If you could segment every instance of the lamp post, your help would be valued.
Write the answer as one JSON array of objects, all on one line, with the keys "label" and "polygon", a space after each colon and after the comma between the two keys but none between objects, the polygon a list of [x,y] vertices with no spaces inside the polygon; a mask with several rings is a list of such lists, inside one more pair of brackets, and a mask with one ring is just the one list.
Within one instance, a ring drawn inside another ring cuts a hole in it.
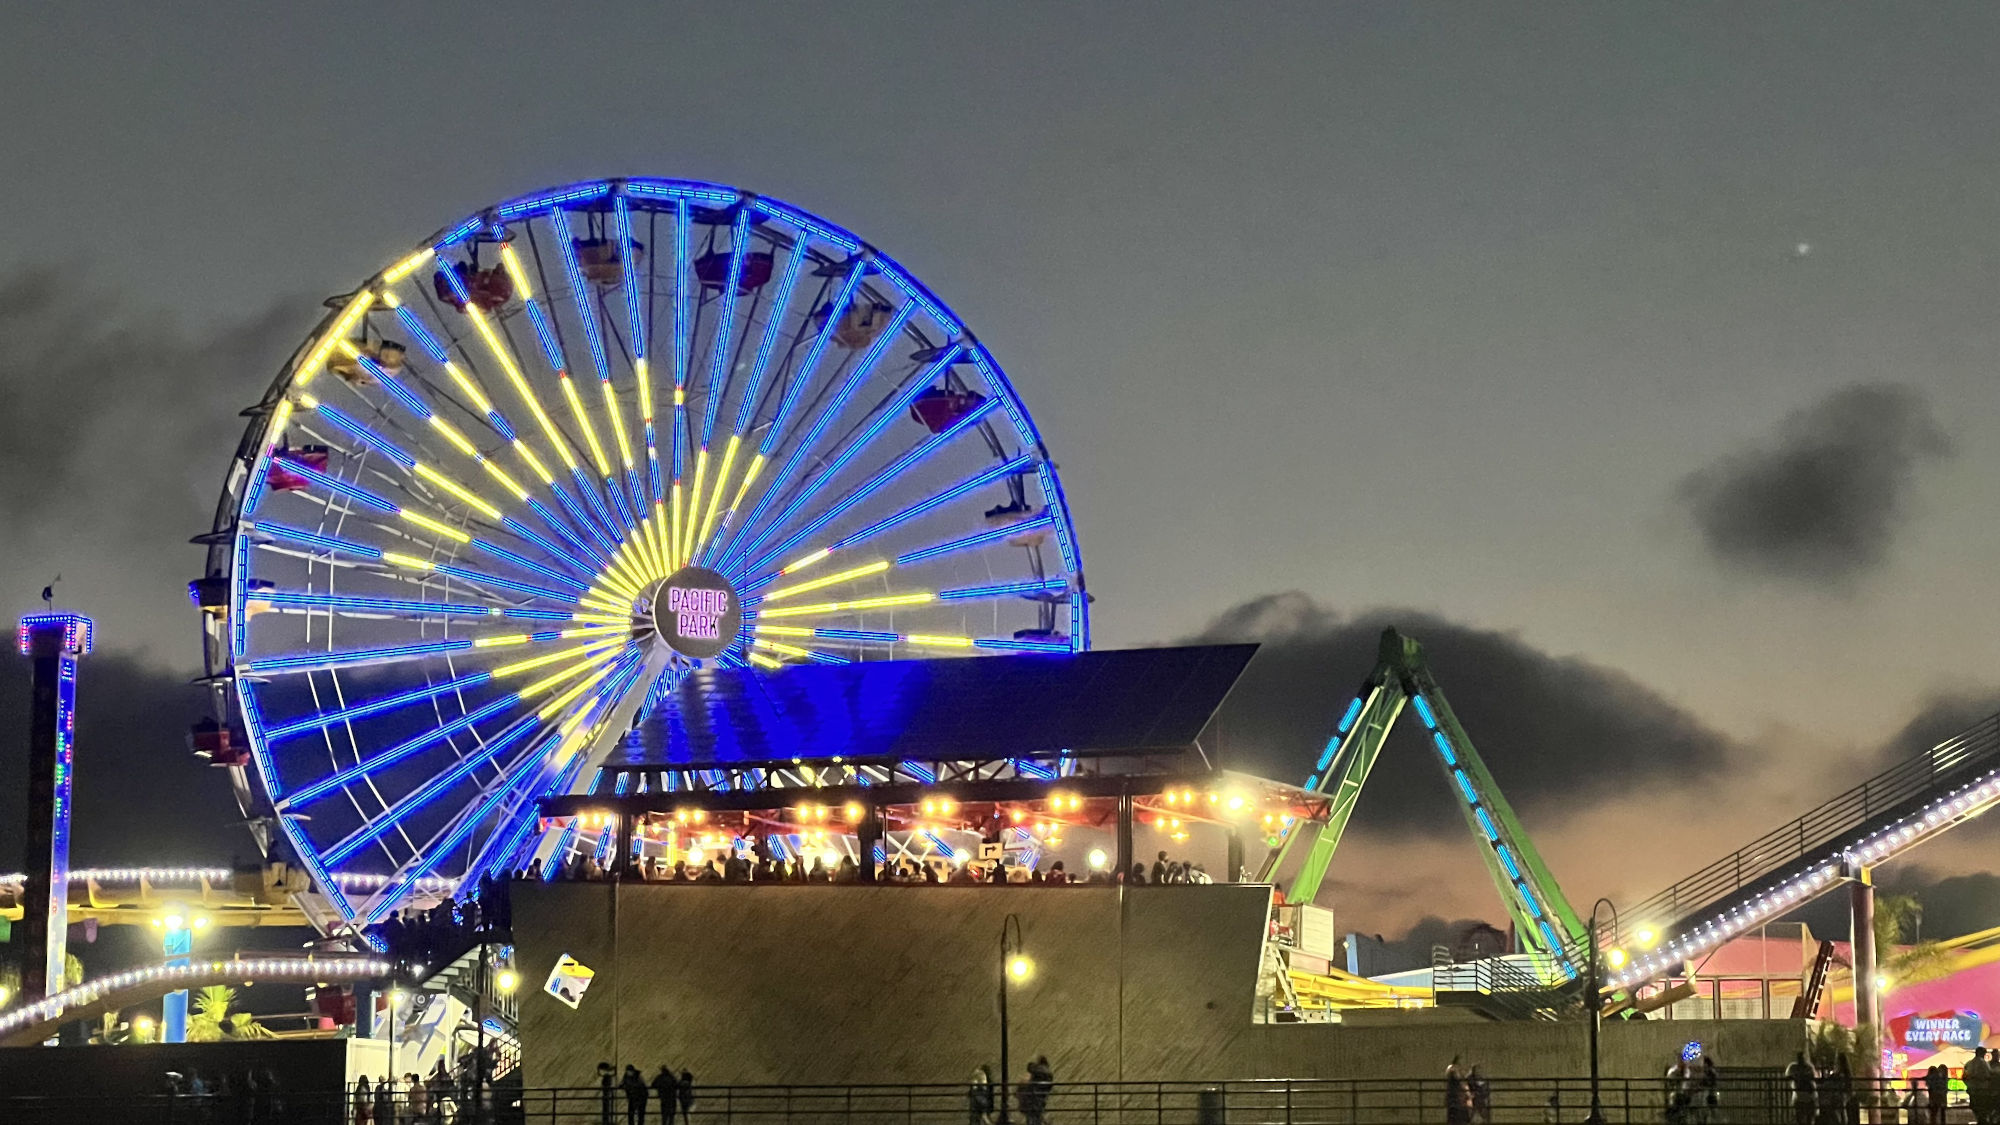
[{"label": "lamp post", "polygon": [[399,1034],[398,1025],[403,992],[399,985],[390,989],[386,997],[389,1009],[389,1035],[388,1060],[389,1078],[392,1084],[391,1102],[393,1106],[399,1083],[395,1062],[397,1041]]},{"label": "lamp post", "polygon": [[485,920],[483,916],[476,976],[474,1019],[476,1023],[476,1036],[475,1051],[472,1059],[471,1108],[474,1122],[483,1122],[484,1070],[486,1051],[486,1011],[490,977],[490,954],[489,933],[484,927]]},{"label": "lamp post", "polygon": [[1602,969],[1599,950],[1597,913],[1599,905],[1610,908],[1615,934],[1620,925],[1615,905],[1601,896],[1592,906],[1587,926],[1588,958],[1587,990],[1585,1000],[1589,1010],[1588,1032],[1590,1091],[1590,1111],[1585,1125],[1604,1125],[1600,1091],[1600,1062],[1599,1039],[1601,1016]]},{"label": "lamp post", "polygon": [[1000,940],[1000,969],[998,998],[1000,1029],[1000,1056],[998,1082],[998,1125],[1008,1125],[1010,1120],[1009,1097],[1011,1078],[1009,1047],[1010,1042],[1008,997],[1010,984],[1025,981],[1032,972],[1032,964],[1023,951],[1020,919],[1017,914],[1010,913],[1004,917]]}]

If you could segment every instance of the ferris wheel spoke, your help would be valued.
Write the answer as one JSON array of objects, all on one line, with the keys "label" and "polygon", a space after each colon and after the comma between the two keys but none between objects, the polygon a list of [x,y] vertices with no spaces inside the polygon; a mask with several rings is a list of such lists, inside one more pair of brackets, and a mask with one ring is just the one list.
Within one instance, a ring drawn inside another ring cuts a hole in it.
[{"label": "ferris wheel spoke", "polygon": [[409,705],[430,701],[446,695],[475,688],[490,681],[493,673],[482,671],[365,703],[343,707],[335,711],[319,713],[284,724],[268,724],[263,728],[266,739],[274,743],[292,736],[360,720],[387,713]]},{"label": "ferris wheel spoke", "polygon": [[[624,526],[629,531],[636,531],[637,522],[624,502],[624,494],[586,407],[569,374],[567,361],[550,321],[537,300],[526,271],[510,242],[501,247],[502,264],[507,270],[573,417],[584,434],[587,446],[620,515],[622,520],[615,524],[596,498],[596,490],[577,466],[571,466],[579,488],[584,491],[608,527]],[[594,310],[589,308],[582,289],[575,294],[597,368],[604,411],[626,473],[634,470],[631,448],[604,360]],[[566,235],[561,240],[566,261],[574,267],[574,252]]]},{"label": "ferris wheel spoke", "polygon": [[704,450],[709,446],[727,387],[732,342],[735,335],[735,321],[745,257],[750,243],[750,216],[748,208],[739,207],[732,223],[730,257],[719,299],[718,321],[713,338],[701,443]]},{"label": "ferris wheel spoke", "polygon": [[794,515],[909,409],[915,401],[962,353],[963,343],[955,341],[945,349],[939,357],[905,382],[904,386],[874,411],[866,426],[850,440],[845,449],[816,476],[771,522],[764,533],[742,553],[754,550],[766,539],[787,524]]},{"label": "ferris wheel spoke", "polygon": [[493,700],[473,711],[364,758],[356,764],[337,771],[314,783],[295,790],[276,804],[280,816],[295,814],[297,810],[352,783],[363,781],[375,772],[444,742],[454,735],[474,730],[476,724],[499,716],[518,704],[520,700],[510,695]]},{"label": "ferris wheel spoke", "polygon": [[[575,484],[597,514],[595,521],[570,496],[528,444],[517,436],[513,439],[516,452],[555,497],[571,518],[607,551],[614,551],[619,536],[610,531],[618,526],[574,454],[567,436],[556,426],[525,377],[508,343],[502,340],[485,315],[473,302],[453,268],[439,271],[457,289],[464,304],[464,312],[513,387],[539,425],[546,439],[570,472]],[[447,362],[447,371],[455,376],[477,405],[513,433],[503,414],[495,410],[476,378],[468,375],[454,364]],[[561,382],[568,388],[567,375],[559,372]],[[570,388],[569,395],[574,403],[574,391]]]},{"label": "ferris wheel spoke", "polygon": [[759,637],[752,641],[752,647],[770,652],[824,663],[843,664],[852,662],[847,658],[831,653]]},{"label": "ferris wheel spoke", "polygon": [[913,566],[959,552],[989,546],[1036,533],[1054,523],[1054,515],[1045,508],[1042,512],[1029,518],[946,540],[903,553],[895,558],[894,565],[900,568]]},{"label": "ferris wheel spoke", "polygon": [[[583,574],[590,573],[594,568],[527,529],[514,518],[502,516],[489,498],[402,452],[357,421],[326,405],[302,396],[302,401],[400,464],[503,523],[511,531]],[[492,460],[479,451],[467,437],[408,390],[398,390],[391,396],[446,440],[449,445],[486,471],[501,487],[586,556],[591,549]],[[494,411],[472,380],[454,365],[436,339],[418,322],[407,305],[395,309],[416,341],[486,408],[487,417],[511,437],[503,418]],[[395,390],[400,385],[378,365],[349,346],[345,349],[383,388]],[[540,465],[530,454],[523,454],[532,466]]]},{"label": "ferris wheel spoke", "polygon": [[[989,396],[944,430],[934,434],[896,458],[804,526],[744,567],[748,571],[759,570],[784,555],[840,518],[981,422],[995,406],[995,400]],[[758,549],[762,543],[788,523],[793,513],[803,506],[843,464],[844,460],[831,466],[770,524],[758,541],[745,548],[744,555]]]},{"label": "ferris wheel spoke", "polygon": [[[367,779],[375,773],[441,743],[458,733],[475,732],[475,725],[507,713],[517,707],[533,707],[533,696],[560,685],[564,680],[595,669],[594,673],[530,714],[544,720],[559,712],[611,670],[606,666],[618,653],[615,649],[590,654],[575,663],[517,691],[498,697],[473,711],[375,753],[312,784],[299,788],[279,803],[280,813],[292,812],[350,784]],[[495,670],[496,678],[548,662],[544,659]],[[559,659],[585,651],[580,649],[555,655]]]},{"label": "ferris wheel spoke", "polygon": [[[792,371],[784,386],[777,410],[759,448],[758,465],[769,461],[783,443],[793,412],[835,336],[841,319],[849,307],[869,267],[868,259],[858,256],[850,260],[839,292],[826,308],[827,315],[806,355]],[[734,529],[730,536],[730,546],[724,547],[717,557],[726,559],[735,542],[740,540],[745,530],[755,525],[768,507],[775,489],[785,483],[786,473],[782,471],[776,479],[777,483],[766,487],[751,515]],[[808,323],[814,314],[808,312]],[[750,483],[747,477],[744,488]]]},{"label": "ferris wheel spoke", "polygon": [[[369,470],[376,478],[428,508],[434,520],[466,518],[453,511],[433,494],[425,494],[421,486],[431,486],[459,501],[468,510],[495,522],[502,518],[499,509],[484,498],[453,479],[411,456],[358,421],[308,396],[301,396],[304,402],[369,451],[379,454],[405,472],[410,479],[400,480],[380,470]],[[359,460],[357,455],[334,441],[307,429],[307,433],[319,436],[322,443],[349,458]]]},{"label": "ferris wheel spoke", "polygon": [[403,868],[397,876],[363,912],[362,925],[373,924],[395,902],[465,840],[473,831],[524,785],[531,794],[538,779],[552,764],[560,771],[573,764],[568,760],[589,737],[596,720],[629,685],[643,661],[633,659],[624,666],[624,671],[559,728],[551,750],[526,755],[513,770],[489,786],[486,795],[468,808],[451,824],[434,835]]},{"label": "ferris wheel spoke", "polygon": [[[769,308],[750,375],[740,399],[734,425],[714,487],[707,513],[696,536],[702,550],[690,556],[705,559],[717,545],[709,539],[722,508],[720,503],[740,447],[749,434],[763,387],[798,279],[809,256],[802,235],[788,253],[786,267]],[[758,477],[767,459],[761,452],[752,457],[726,513],[732,515]],[[808,316],[802,323],[800,338],[811,321]]]},{"label": "ferris wheel spoke", "polygon": [[[496,759],[508,749],[545,728],[534,716],[523,716],[490,740],[484,742],[449,769],[435,775],[321,853],[321,862],[331,865],[339,864],[448,790],[470,777],[478,767]],[[535,753],[531,748],[502,767],[502,774],[510,774],[519,768],[525,755]]]},{"label": "ferris wheel spoke", "polygon": [[[1025,454],[986,469],[877,521],[827,546],[814,551],[778,572],[782,574],[793,573],[820,562],[837,552],[845,550],[954,502],[973,492],[1018,473],[1031,470],[1034,462],[1033,456]],[[733,580],[742,581],[748,568],[739,566],[734,572],[724,570]]]},{"label": "ferris wheel spoke", "polygon": [[421,878],[428,874],[524,785],[530,787],[560,743],[553,736],[516,766],[516,772],[503,776],[421,846],[390,880],[355,911],[354,922],[362,928],[376,924],[395,904],[400,903]]},{"label": "ferris wheel spoke", "polygon": [[308,652],[256,658],[238,662],[239,674],[264,677],[386,664],[398,664],[478,649],[506,647],[521,644],[535,645],[585,637],[596,638],[598,643],[619,639],[628,629],[607,623],[580,625],[567,629],[541,631],[529,634],[495,634],[490,636],[447,638],[396,645]]},{"label": "ferris wheel spoke", "polygon": [[658,522],[662,522],[659,500],[658,459],[653,414],[651,381],[645,351],[648,334],[640,318],[637,281],[634,272],[635,247],[631,237],[628,208],[622,195],[618,197],[621,271],[632,328],[631,351],[635,384],[638,391],[639,419],[655,504],[649,513],[617,403],[596,305],[590,298],[591,288],[577,260],[572,229],[564,212],[555,209],[551,220],[557,239],[562,266],[600,383],[605,408],[615,430],[637,516],[635,531],[651,555],[660,555]]},{"label": "ferris wheel spoke", "polygon": [[[729,261],[717,299],[717,322],[713,332],[708,377],[705,387],[703,416],[687,523],[690,545],[683,553],[688,562],[698,556],[704,522],[701,515],[711,444],[720,407],[727,390],[727,373],[744,259],[750,241],[748,208],[739,207],[731,226],[731,245]],[[716,496],[710,499],[711,510],[719,500],[720,484],[728,469],[718,470]],[[707,515],[711,523],[713,518],[712,509]]]},{"label": "ferris wheel spoke", "polygon": [[860,388],[870,377],[875,366],[896,340],[917,307],[907,301],[893,313],[887,325],[827,402],[817,412],[813,424],[799,441],[738,532],[732,545],[721,556],[720,568],[725,570],[755,549],[773,530],[782,525],[782,519],[773,521],[764,531],[759,531],[764,513],[779,497],[782,490],[793,486],[798,479],[795,475],[806,458],[817,446]]},{"label": "ferris wheel spoke", "polygon": [[[395,503],[359,485],[285,456],[273,460],[283,464],[285,470],[320,488],[374,513],[395,517],[433,535],[463,545],[469,545],[529,572],[584,592],[589,585],[481,538],[477,538],[434,518]],[[318,537],[365,557],[368,551],[384,562],[411,569],[430,570],[541,597],[567,601],[573,597],[543,586],[519,582],[449,564],[439,564],[410,554],[345,543],[331,537]]]}]

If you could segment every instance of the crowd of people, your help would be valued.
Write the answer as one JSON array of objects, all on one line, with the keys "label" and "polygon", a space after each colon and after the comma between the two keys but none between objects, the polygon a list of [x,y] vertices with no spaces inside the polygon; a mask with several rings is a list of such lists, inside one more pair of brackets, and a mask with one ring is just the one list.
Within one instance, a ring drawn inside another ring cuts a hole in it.
[{"label": "crowd of people", "polygon": [[490,1047],[485,1054],[468,1054],[461,1066],[449,1071],[443,1059],[435,1062],[427,1078],[408,1071],[398,1079],[386,1074],[375,1079],[360,1077],[353,1086],[349,1119],[352,1125],[454,1125],[462,1119],[470,1122],[478,1118],[468,1110],[476,1105],[494,1106],[494,1060]]},{"label": "crowd of people", "polygon": [[1478,1065],[1464,1066],[1460,1057],[1454,1056],[1445,1071],[1445,1105],[1447,1125],[1470,1125],[1476,1121],[1480,1125],[1491,1125],[1492,1117],[1491,1086]]},{"label": "crowd of people", "polygon": [[[660,1125],[674,1125],[677,1113],[682,1125],[688,1125],[695,1100],[695,1088],[692,1073],[684,1068],[676,1074],[670,1066],[661,1064],[649,1082],[636,1066],[628,1063],[615,1084],[617,1092],[622,1094],[625,1114],[623,1125],[646,1125],[649,1099],[656,1107],[655,1111]],[[614,1116],[614,1078],[616,1071],[611,1062],[600,1062],[597,1067],[600,1090],[600,1125],[619,1125]]]},{"label": "crowd of people", "polygon": [[427,910],[399,910],[369,931],[381,941],[385,954],[392,960],[408,964],[436,966],[468,949],[482,934],[498,937],[511,932],[511,907],[507,881],[482,874],[475,893],[462,898],[447,896]]},{"label": "crowd of people", "polygon": [[[1794,1125],[1859,1125],[1864,1104],[1875,1103],[1886,1115],[1879,1114],[1874,1120],[1916,1125],[1945,1125],[1951,1103],[1952,1075],[1947,1065],[1931,1065],[1900,1089],[1884,1080],[1879,1098],[1871,1097],[1871,1081],[1856,1075],[1846,1055],[1838,1056],[1832,1067],[1815,1067],[1801,1051],[1785,1071]],[[1980,1045],[1961,1070],[1972,1125],[1995,1125],[2000,1122],[2000,1053]]]},{"label": "crowd of people", "polygon": [[1665,1075],[1666,1095],[1666,1120],[1669,1125],[1712,1125],[1718,1119],[1721,1103],[1721,1086],[1719,1073],[1712,1058],[1703,1053],[1698,1063],[1683,1056],[1677,1057],[1668,1067]]},{"label": "crowd of people", "polygon": [[171,1071],[166,1073],[163,1092],[179,1103],[186,1100],[185,1112],[176,1111],[171,1119],[202,1125],[272,1125],[285,1120],[285,1109],[275,1073],[268,1068],[253,1068],[238,1074],[197,1070],[186,1073]]},{"label": "crowd of people", "polygon": [[[1050,1097],[1055,1085],[1054,1073],[1046,1055],[1039,1055],[1027,1064],[1024,1077],[1018,1082],[1014,1094],[1014,1104],[1024,1125],[1045,1125]],[[996,1121],[1002,1089],[994,1080],[988,1067],[982,1065],[976,1068],[967,1092],[968,1125],[992,1125]]]},{"label": "crowd of people", "polygon": [[[882,884],[1070,885],[1075,884],[1181,885],[1213,883],[1202,864],[1172,860],[1162,851],[1151,866],[1135,862],[1126,874],[1099,870],[1080,875],[1069,872],[1061,859],[1044,867],[1007,863],[1004,858],[983,860],[893,858],[875,865],[875,882]],[[738,838],[720,858],[666,860],[648,855],[634,860],[630,877],[642,882],[695,883],[851,884],[861,882],[861,868],[852,856],[842,856],[830,864],[821,855],[810,859],[794,852],[787,858],[774,857],[763,838]],[[559,869],[559,878],[569,881],[610,881],[615,873],[592,853],[573,853]],[[522,872],[523,879],[537,877],[533,869]]]}]

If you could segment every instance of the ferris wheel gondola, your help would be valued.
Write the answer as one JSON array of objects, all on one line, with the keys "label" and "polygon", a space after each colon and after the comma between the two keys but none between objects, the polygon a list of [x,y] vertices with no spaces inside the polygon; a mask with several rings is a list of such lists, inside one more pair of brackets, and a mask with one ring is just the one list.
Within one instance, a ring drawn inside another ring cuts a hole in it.
[{"label": "ferris wheel gondola", "polygon": [[780,675],[790,663],[1081,650],[1089,644],[1089,607],[1074,533],[1055,467],[1001,367],[947,307],[888,257],[837,226],[776,201],[708,183],[632,178],[569,185],[506,201],[445,229],[341,299],[287,363],[247,428],[217,513],[208,576],[192,587],[205,612],[209,676],[250,753],[226,759],[274,848],[296,858],[314,877],[328,930],[377,923],[421,885],[501,871],[534,851],[537,798],[587,788],[612,744],[692,670],[719,664]]}]

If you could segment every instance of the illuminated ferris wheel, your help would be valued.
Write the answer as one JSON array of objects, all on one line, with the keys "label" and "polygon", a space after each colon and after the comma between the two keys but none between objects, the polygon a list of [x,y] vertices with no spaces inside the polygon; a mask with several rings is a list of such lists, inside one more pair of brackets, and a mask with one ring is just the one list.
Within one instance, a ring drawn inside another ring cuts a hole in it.
[{"label": "illuminated ferris wheel", "polygon": [[889,258],[837,226],[771,199],[695,181],[634,179],[574,184],[506,201],[445,229],[341,299],[285,366],[247,427],[211,532],[208,576],[192,588],[205,616],[209,676],[225,711],[212,759],[229,767],[268,849],[297,856],[324,899],[327,930],[378,922],[418,887],[509,869],[536,848],[536,799],[587,789],[619,737],[695,668],[750,666],[776,676],[792,663],[1083,650],[1090,640],[1082,565],[1055,467],[1003,371],[947,307]]}]

